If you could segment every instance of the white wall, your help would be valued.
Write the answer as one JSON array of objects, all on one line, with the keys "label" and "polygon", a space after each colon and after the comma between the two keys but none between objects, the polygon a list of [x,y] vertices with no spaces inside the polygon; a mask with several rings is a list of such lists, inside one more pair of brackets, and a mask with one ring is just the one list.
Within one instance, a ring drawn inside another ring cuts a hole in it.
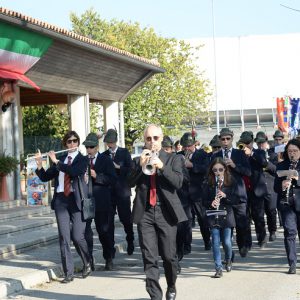
[{"label": "white wall", "polygon": [[[300,97],[300,78],[299,74],[300,66],[300,34],[295,34],[260,36],[246,36],[230,38],[215,38],[216,47],[217,93],[219,110],[228,109],[240,109],[267,108],[276,107],[276,97],[281,97],[285,95],[290,95],[297,98]],[[205,72],[204,77],[210,79],[212,90],[214,86],[214,69],[213,42],[212,38],[186,40],[193,46],[203,45],[196,54],[199,57],[196,62],[200,70]],[[212,109],[214,110],[216,104],[212,103]]]}]

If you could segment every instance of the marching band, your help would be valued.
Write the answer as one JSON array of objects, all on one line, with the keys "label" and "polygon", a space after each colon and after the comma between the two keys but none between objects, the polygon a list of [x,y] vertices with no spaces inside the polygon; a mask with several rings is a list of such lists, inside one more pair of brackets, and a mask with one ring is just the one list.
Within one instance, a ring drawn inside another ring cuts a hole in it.
[{"label": "marching band", "polygon": [[[102,153],[98,152],[99,141],[96,134],[90,133],[84,143],[88,153],[88,157],[80,156],[82,164],[80,171],[66,158],[74,156],[74,165],[77,159],[79,143],[79,138],[75,132],[67,133],[64,142],[67,149],[62,151],[45,153],[38,152],[35,157],[38,167],[36,173],[43,180],[57,179],[53,203],[59,225],[62,261],[65,273],[64,284],[73,280],[73,269],[72,258],[69,250],[70,236],[66,233],[72,229],[77,239],[76,248],[83,261],[83,278],[87,277],[95,268],[93,253],[93,234],[90,221],[83,222],[78,216],[81,210],[75,184],[83,174],[83,167],[90,169],[94,197],[96,205],[95,222],[106,263],[105,269],[109,271],[113,270],[114,246],[114,215],[118,212],[126,234],[128,256],[134,252],[133,222],[137,224],[140,246],[142,251],[146,277],[146,287],[151,299],[162,299],[162,291],[158,282],[158,256],[162,256],[168,285],[166,299],[176,299],[176,279],[181,269],[179,262],[192,251],[192,209],[197,217],[206,251],[212,250],[215,267],[214,278],[222,278],[224,269],[229,273],[234,267],[233,237],[235,232],[237,248],[241,257],[246,257],[252,247],[251,223],[254,223],[258,247],[265,248],[268,242],[276,241],[277,219],[284,230],[284,242],[289,268],[287,274],[295,274],[297,261],[296,244],[296,237],[300,232],[300,138],[293,138],[284,145],[284,135],[280,130],[276,130],[273,136],[275,143],[271,146],[267,136],[264,132],[258,132],[255,137],[251,131],[242,132],[235,149],[233,145],[234,132],[227,128],[221,129],[219,135],[215,135],[208,146],[196,147],[197,141],[191,132],[185,132],[174,148],[172,138],[163,135],[160,127],[152,124],[145,129],[145,146],[141,156],[131,159],[127,149],[116,146],[117,134],[116,129],[109,129],[105,141],[109,149]],[[47,155],[51,158],[53,165],[49,170],[42,170],[41,157]],[[65,192],[66,173],[71,179],[71,191]],[[132,212],[130,201],[130,188],[136,189]],[[74,219],[77,225],[70,229],[69,221],[65,221],[66,215],[68,220]],[[60,161],[55,157],[59,152],[67,152]],[[220,248],[221,244],[226,255],[222,261]],[[71,199],[75,205],[68,203]]]}]

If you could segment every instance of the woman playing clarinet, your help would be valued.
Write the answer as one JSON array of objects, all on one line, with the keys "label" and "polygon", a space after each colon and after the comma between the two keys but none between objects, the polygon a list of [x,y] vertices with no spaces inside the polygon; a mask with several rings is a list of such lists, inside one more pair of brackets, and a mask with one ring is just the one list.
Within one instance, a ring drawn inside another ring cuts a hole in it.
[{"label": "woman playing clarinet", "polygon": [[59,159],[57,159],[54,151],[50,151],[48,154],[53,164],[51,167],[46,170],[42,167],[42,161],[40,153],[35,156],[37,167],[36,173],[41,180],[45,182],[54,179],[55,181],[54,195],[51,204],[51,208],[54,209],[57,221],[62,264],[65,278],[60,282],[68,283],[74,280],[74,266],[71,248],[71,238],[76,249],[82,260],[84,265],[82,273],[83,278],[87,277],[91,272],[90,259],[87,243],[85,237],[85,231],[86,223],[82,219],[82,209],[81,196],[79,190],[79,180],[84,181],[84,177],[88,164],[88,158],[84,156],[77,150],[80,143],[79,135],[74,131],[68,131],[63,138],[63,146],[67,149],[66,154]]},{"label": "woman playing clarinet", "polygon": [[299,161],[300,157],[300,141],[296,139],[292,139],[287,144],[283,156],[283,161],[277,165],[277,172],[274,183],[274,191],[278,194],[277,201],[278,209],[281,213],[284,232],[284,241],[289,267],[288,274],[296,274],[296,265],[297,261],[296,246],[296,236],[300,229],[300,178],[299,180],[300,165]]},{"label": "woman playing clarinet", "polygon": [[232,205],[238,203],[238,198],[234,195],[238,194],[234,190],[236,185],[228,167],[226,165],[223,159],[218,157],[213,160],[209,167],[207,180],[204,185],[204,202],[206,207],[208,208],[207,213],[207,220],[211,231],[213,256],[216,272],[213,278],[219,278],[223,276],[223,267],[221,257],[220,245],[222,241],[225,254],[225,268],[227,272],[230,272],[232,268],[232,240],[231,236],[232,228],[235,227],[235,221],[232,208]]}]

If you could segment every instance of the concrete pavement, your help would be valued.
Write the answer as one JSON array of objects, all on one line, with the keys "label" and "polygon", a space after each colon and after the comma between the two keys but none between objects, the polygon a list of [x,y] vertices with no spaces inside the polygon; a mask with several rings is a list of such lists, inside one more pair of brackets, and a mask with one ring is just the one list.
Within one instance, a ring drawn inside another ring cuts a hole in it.
[{"label": "concrete pavement", "polygon": [[[214,268],[211,251],[204,251],[199,229],[193,229],[194,236],[192,253],[184,258],[182,264],[182,273],[178,276],[177,287],[177,300],[203,299],[212,300],[234,299],[257,300],[261,299],[270,300],[300,299],[300,268],[295,276],[286,274],[288,269],[283,241],[283,229],[279,230],[276,242],[268,243],[265,249],[259,249],[254,238],[254,247],[247,258],[241,258],[236,252],[236,259],[233,266],[233,272],[225,273],[222,279],[215,279],[211,277],[214,273]],[[9,297],[8,299],[37,300],[41,299],[84,300],[111,300],[115,299],[122,300],[143,300],[150,299],[145,289],[144,275],[140,251],[136,251],[133,257],[121,252],[115,258],[115,270],[111,272],[104,271],[103,266],[98,264],[97,269],[89,278],[81,279],[79,275],[71,284],[63,285],[56,281],[38,286]],[[164,291],[167,289],[165,279],[162,273],[160,282]],[[161,274],[163,270],[161,266]]]}]

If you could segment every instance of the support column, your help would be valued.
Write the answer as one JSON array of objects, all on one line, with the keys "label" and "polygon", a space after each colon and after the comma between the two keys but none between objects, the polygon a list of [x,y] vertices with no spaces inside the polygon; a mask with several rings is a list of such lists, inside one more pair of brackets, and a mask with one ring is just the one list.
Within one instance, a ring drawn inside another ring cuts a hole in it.
[{"label": "support column", "polygon": [[[20,135],[20,130],[23,134],[23,129],[21,116],[20,95],[20,91],[19,87],[16,87],[15,91],[16,93],[16,97],[14,105],[12,107],[12,129],[13,137],[13,153],[15,157],[19,160],[20,160],[21,152],[21,147],[23,150],[23,135],[24,134]],[[17,169],[14,173],[14,199],[21,199],[21,193],[20,172],[20,166],[19,164]]]},{"label": "support column", "polygon": [[124,125],[120,126],[122,122],[120,122],[120,118],[122,113],[122,119],[123,117],[123,109],[119,117],[119,103],[117,102],[107,101],[103,103],[104,119],[104,130],[106,131],[111,128],[116,128],[118,132],[118,145],[123,146],[124,146]]},{"label": "support column", "polygon": [[87,94],[85,95],[69,95],[68,104],[70,112],[70,117],[69,126],[70,130],[73,130],[77,132],[80,137],[81,143],[83,142],[90,131],[90,126],[89,103],[89,95]]}]

